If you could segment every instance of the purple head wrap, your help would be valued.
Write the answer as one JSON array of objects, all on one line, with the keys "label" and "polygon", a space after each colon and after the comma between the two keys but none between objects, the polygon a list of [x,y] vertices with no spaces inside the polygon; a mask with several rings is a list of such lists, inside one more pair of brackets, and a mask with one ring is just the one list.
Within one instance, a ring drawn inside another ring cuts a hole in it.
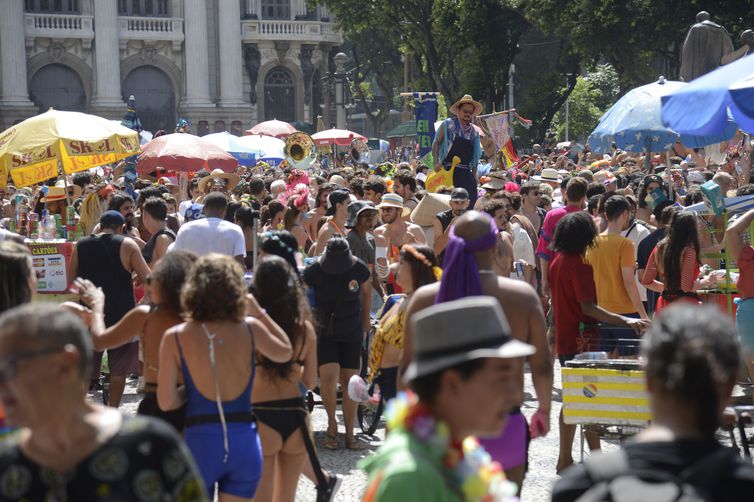
[{"label": "purple head wrap", "polygon": [[474,253],[491,248],[495,245],[499,236],[499,231],[494,220],[485,213],[481,213],[489,220],[490,232],[477,240],[467,241],[455,235],[453,226],[449,233],[449,240],[445,250],[443,265],[443,273],[440,288],[435,303],[441,303],[471,296],[483,295],[479,272],[478,264]]}]

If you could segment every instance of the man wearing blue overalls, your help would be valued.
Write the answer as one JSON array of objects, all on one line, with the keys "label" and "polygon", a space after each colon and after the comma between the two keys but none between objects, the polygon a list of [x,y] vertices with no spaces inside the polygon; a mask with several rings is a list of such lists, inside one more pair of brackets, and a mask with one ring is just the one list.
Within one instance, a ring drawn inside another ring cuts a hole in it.
[{"label": "man wearing blue overalls", "polygon": [[482,154],[482,150],[478,131],[472,125],[473,118],[481,113],[483,106],[469,95],[465,96],[450,107],[450,112],[454,113],[457,117],[444,120],[437,130],[432,149],[435,171],[439,171],[441,167],[449,169],[451,165],[453,157],[458,156],[461,160],[455,169],[453,177],[453,186],[462,187],[468,191],[470,199],[469,207],[473,208],[477,198],[477,167]]}]

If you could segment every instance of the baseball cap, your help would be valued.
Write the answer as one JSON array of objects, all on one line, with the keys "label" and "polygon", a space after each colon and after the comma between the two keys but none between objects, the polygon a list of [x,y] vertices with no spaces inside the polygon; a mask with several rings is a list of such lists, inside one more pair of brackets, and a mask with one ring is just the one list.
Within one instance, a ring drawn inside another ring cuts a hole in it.
[{"label": "baseball cap", "polygon": [[334,216],[336,209],[336,204],[342,203],[345,201],[350,200],[350,194],[347,190],[339,189],[335,190],[328,195],[327,209],[325,215],[328,216]]},{"label": "baseball cap", "polygon": [[101,214],[100,220],[100,225],[110,227],[125,224],[125,219],[121,213],[117,211],[113,210],[109,210]]},{"label": "baseball cap", "polygon": [[459,187],[453,189],[451,193],[450,200],[453,201],[453,200],[457,201],[468,200],[470,199],[468,191],[465,188]]}]

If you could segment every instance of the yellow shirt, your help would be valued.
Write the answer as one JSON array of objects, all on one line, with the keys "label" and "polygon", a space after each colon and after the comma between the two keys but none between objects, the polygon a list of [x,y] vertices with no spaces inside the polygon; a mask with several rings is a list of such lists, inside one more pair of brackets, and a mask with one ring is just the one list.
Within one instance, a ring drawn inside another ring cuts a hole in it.
[{"label": "yellow shirt", "polygon": [[586,262],[592,266],[597,295],[597,304],[604,309],[616,314],[626,314],[635,313],[636,309],[631,301],[624,285],[621,268],[626,267],[634,267],[636,262],[635,248],[631,240],[616,234],[599,234],[595,240],[595,245],[586,252]]}]

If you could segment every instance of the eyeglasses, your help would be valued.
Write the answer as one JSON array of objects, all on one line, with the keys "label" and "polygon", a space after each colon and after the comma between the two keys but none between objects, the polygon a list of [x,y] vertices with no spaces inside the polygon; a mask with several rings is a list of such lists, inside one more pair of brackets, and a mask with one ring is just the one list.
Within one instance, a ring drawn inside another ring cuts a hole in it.
[{"label": "eyeglasses", "polygon": [[30,359],[59,352],[63,350],[63,347],[50,347],[33,351],[22,352],[0,359],[0,382],[5,382],[14,378],[17,374],[17,365],[19,361]]}]

